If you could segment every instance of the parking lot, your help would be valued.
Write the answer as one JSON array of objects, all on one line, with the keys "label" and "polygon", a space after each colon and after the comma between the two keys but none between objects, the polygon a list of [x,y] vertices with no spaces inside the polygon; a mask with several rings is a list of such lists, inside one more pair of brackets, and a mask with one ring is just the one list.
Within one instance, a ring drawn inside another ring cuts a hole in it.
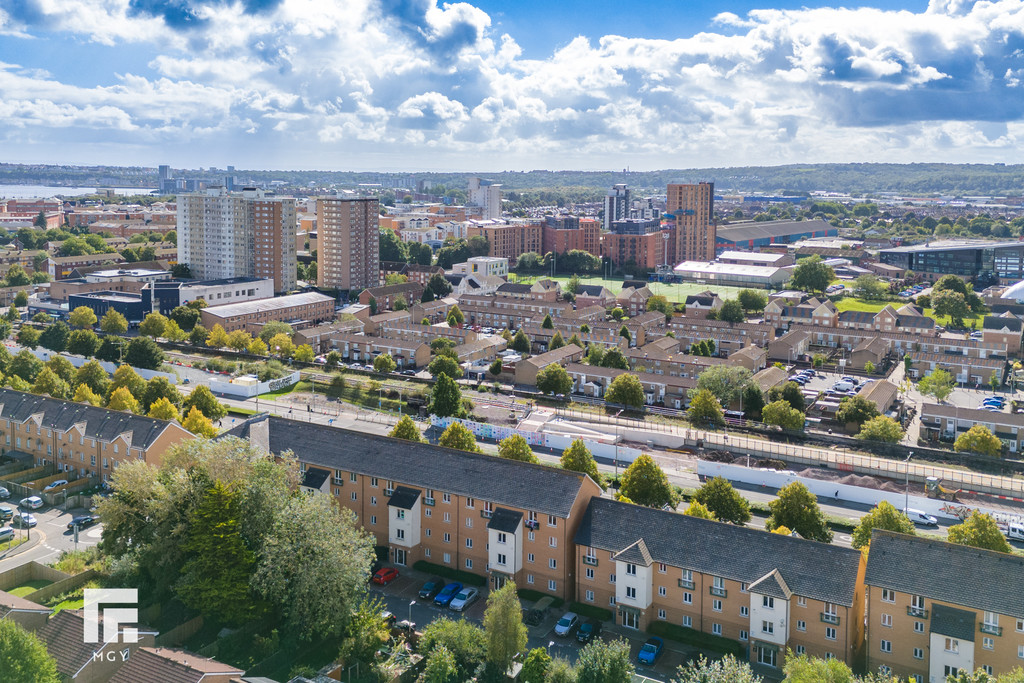
[{"label": "parking lot", "polygon": [[[422,600],[418,597],[418,590],[429,577],[418,572],[400,567],[401,576],[386,586],[371,585],[371,592],[381,596],[392,613],[400,620],[409,619],[420,630],[435,619],[446,617],[455,619],[463,617],[481,624],[486,606],[486,589],[481,589],[481,597],[464,612],[458,613],[442,607],[435,607],[432,601]],[[633,662],[637,673],[646,677],[667,681],[674,677],[678,667],[699,655],[700,651],[666,639],[664,651],[652,667],[637,664],[636,656],[648,636],[640,631],[632,631],[605,621],[600,638],[607,641],[623,638],[629,643]],[[576,661],[581,646],[576,639],[575,631],[565,638],[554,634],[554,626],[566,608],[551,608],[541,625],[528,627],[528,648],[545,647],[552,656],[560,656],[572,662]],[[524,608],[529,608],[533,603],[524,603]]]},{"label": "parking lot", "polygon": [[[44,563],[54,560],[62,551],[76,549],[73,531],[67,529],[67,525],[73,517],[88,513],[81,509],[65,511],[58,507],[46,506],[37,510],[26,510],[37,520],[37,525],[29,530],[14,527],[18,538],[31,537],[37,541],[27,550],[16,548],[9,550],[7,543],[0,543],[0,570],[32,561]],[[99,542],[102,531],[101,525],[97,524],[80,530],[77,548],[84,549]],[[18,513],[18,500],[9,499],[0,502],[0,507],[8,507]],[[8,521],[0,525],[7,528],[11,526]]]}]

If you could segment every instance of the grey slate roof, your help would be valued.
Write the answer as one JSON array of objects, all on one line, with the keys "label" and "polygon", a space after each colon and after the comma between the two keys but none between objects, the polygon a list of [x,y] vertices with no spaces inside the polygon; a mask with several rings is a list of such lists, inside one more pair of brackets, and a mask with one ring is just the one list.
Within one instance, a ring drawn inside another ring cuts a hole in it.
[{"label": "grey slate roof", "polygon": [[396,507],[400,509],[411,510],[419,497],[421,492],[420,490],[402,486],[397,486],[388,501],[389,507]]},{"label": "grey slate roof", "polygon": [[876,314],[873,312],[848,310],[839,313],[838,320],[842,323],[849,323],[866,324],[873,323]]},{"label": "grey slate roof", "polygon": [[148,448],[171,423],[166,421],[98,407],[15,391],[3,387],[0,391],[0,417],[21,423],[33,415],[42,413],[41,425],[45,428],[50,428],[63,433],[76,424],[85,423],[85,437],[109,442],[126,432],[131,432],[131,446],[138,448]]},{"label": "grey slate roof", "polygon": [[649,567],[653,562],[651,555],[643,539],[641,538],[629,546],[613,556],[613,560]]},{"label": "grey slate roof", "polygon": [[574,539],[577,544],[616,553],[642,538],[654,561],[751,584],[776,568],[793,594],[846,606],[853,606],[860,555],[859,551],[688,516],[599,498],[592,498]]},{"label": "grey slate roof", "polygon": [[975,623],[974,613],[952,607],[939,604],[935,604],[931,607],[930,632],[974,643]]},{"label": "grey slate roof", "polygon": [[307,468],[302,482],[302,486],[316,489],[320,489],[326,481],[331,473],[323,468]]},{"label": "grey slate roof", "polygon": [[518,293],[526,294],[531,292],[532,285],[516,283],[505,283],[499,287],[497,291],[499,294]]},{"label": "grey slate roof", "polygon": [[720,241],[734,242],[758,239],[771,238],[822,231],[830,231],[834,234],[838,229],[820,218],[801,221],[782,221],[746,222],[738,224],[721,226],[717,228],[717,236]]},{"label": "grey slate roof", "polygon": [[493,529],[497,531],[509,533],[515,533],[519,528],[522,523],[523,514],[520,512],[498,507],[494,510],[490,519],[487,525],[488,529]]},{"label": "grey slate roof", "polygon": [[355,431],[296,421],[274,416],[261,416],[247,421],[229,432],[235,436],[248,439],[250,425],[263,420],[269,420],[269,450],[276,455],[291,449],[306,464],[386,479],[408,485],[466,496],[503,505],[566,518],[581,488],[583,475],[574,472],[425,444],[415,443]]},{"label": "grey slate roof", "polygon": [[994,330],[999,330],[1006,329],[1012,332],[1020,332],[1022,328],[1022,320],[1016,316],[1012,315],[985,316],[983,323],[983,329]]},{"label": "grey slate roof", "polygon": [[787,600],[791,598],[792,592],[776,568],[772,571],[749,585],[748,591],[768,596]]},{"label": "grey slate roof", "polygon": [[1019,587],[1024,584],[1024,557],[947,543],[922,537],[914,537],[876,529],[873,533],[864,583],[870,586],[890,589],[979,610],[990,611],[1016,618],[1024,618],[1024,594]]}]

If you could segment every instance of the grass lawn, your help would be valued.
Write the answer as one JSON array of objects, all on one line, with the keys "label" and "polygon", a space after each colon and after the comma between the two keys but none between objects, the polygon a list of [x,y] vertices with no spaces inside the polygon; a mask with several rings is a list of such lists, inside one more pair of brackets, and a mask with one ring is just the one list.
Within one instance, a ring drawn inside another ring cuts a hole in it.
[{"label": "grass lawn", "polygon": [[84,598],[72,598],[60,602],[51,608],[56,612],[67,609],[82,609],[84,605]]},{"label": "grass lawn", "polygon": [[897,302],[879,301],[870,301],[849,297],[844,297],[835,304],[838,312],[853,311],[878,312],[888,305],[893,305],[894,309],[904,305]]},{"label": "grass lawn", "polygon": [[[724,299],[735,298],[737,294],[742,288],[698,283],[675,283],[671,284],[655,282],[649,282],[648,286],[654,294],[664,295],[670,302],[683,302],[688,295],[700,293],[710,289],[716,292]],[[580,276],[580,283],[590,285],[601,285],[607,288],[616,295],[621,291],[623,284],[623,278],[605,278],[597,276]],[[559,282],[564,286],[573,276],[559,275],[552,278],[544,275],[516,277],[513,273],[510,277],[510,281],[526,283],[531,283],[539,279],[551,279]]]},{"label": "grass lawn", "polygon": [[256,415],[258,411],[237,407],[233,407],[229,406],[227,411],[230,416],[231,414],[243,416],[249,416]]},{"label": "grass lawn", "polygon": [[310,385],[308,381],[301,381],[293,385],[274,391],[260,394],[261,397],[267,397],[272,398],[287,395],[295,391],[310,391]]},{"label": "grass lawn", "polygon": [[[924,314],[935,319],[938,325],[943,326],[947,326],[950,324],[951,320],[949,316],[936,316],[932,308],[924,308]],[[975,315],[970,317],[965,317],[963,320],[966,327],[970,329],[972,321],[977,324],[978,329],[980,329],[983,322],[984,315]]]},{"label": "grass lawn", "polygon": [[39,579],[30,581],[9,590],[6,592],[19,597],[23,597],[37,590],[50,585],[53,582],[43,579]]}]

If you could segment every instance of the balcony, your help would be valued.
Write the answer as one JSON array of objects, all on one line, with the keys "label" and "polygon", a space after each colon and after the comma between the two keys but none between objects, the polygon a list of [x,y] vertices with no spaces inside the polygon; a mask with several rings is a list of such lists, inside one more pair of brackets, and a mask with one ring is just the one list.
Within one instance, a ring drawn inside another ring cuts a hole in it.
[{"label": "balcony", "polygon": [[485,510],[480,510],[480,515],[482,518],[489,519],[493,516],[493,511]]},{"label": "balcony", "polygon": [[678,582],[679,587],[684,589],[693,590],[695,585],[692,580],[679,579]]},{"label": "balcony", "polygon": [[1002,628],[997,625],[990,624],[986,623],[982,623],[980,626],[980,632],[991,635],[1000,636],[1002,635]]},{"label": "balcony", "polygon": [[431,497],[427,497],[429,498],[424,498],[423,501],[424,505],[432,507],[435,506],[435,499]]},{"label": "balcony", "polygon": [[582,560],[583,564],[593,566],[598,566],[598,561],[597,557],[593,556],[583,556]]},{"label": "balcony", "polygon": [[727,598],[727,589],[711,586],[713,587],[709,587],[709,591],[710,595],[718,597]]},{"label": "balcony", "polygon": [[825,612],[820,613],[820,618],[821,622],[834,625],[838,625],[840,622],[840,617],[837,615]]},{"label": "balcony", "polygon": [[912,606],[908,606],[907,610],[907,614],[910,616],[925,619],[927,619],[929,612],[925,609]]},{"label": "balcony", "polygon": [[524,521],[524,525],[531,530],[535,530],[539,528],[539,522],[536,520],[531,520],[529,519]]}]

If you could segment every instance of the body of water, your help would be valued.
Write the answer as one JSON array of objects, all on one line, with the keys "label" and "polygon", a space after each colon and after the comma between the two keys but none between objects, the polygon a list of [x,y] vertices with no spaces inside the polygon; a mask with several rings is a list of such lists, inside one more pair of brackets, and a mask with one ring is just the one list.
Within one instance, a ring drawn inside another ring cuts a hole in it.
[{"label": "body of water", "polygon": [[100,191],[111,190],[120,195],[148,194],[156,190],[151,188],[108,188],[86,187],[56,187],[36,185],[0,185],[0,198],[11,199],[34,198],[48,198],[58,196],[71,197],[94,194]]}]

